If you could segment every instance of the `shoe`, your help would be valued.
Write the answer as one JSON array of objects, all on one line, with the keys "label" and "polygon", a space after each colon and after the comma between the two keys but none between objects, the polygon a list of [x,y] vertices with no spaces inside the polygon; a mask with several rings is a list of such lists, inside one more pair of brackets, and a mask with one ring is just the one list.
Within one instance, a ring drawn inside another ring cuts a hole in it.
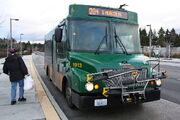
[{"label": "shoe", "polygon": [[17,104],[16,103],[16,101],[11,101],[11,105]]},{"label": "shoe", "polygon": [[26,98],[22,97],[23,98],[19,98],[18,101],[26,101]]}]

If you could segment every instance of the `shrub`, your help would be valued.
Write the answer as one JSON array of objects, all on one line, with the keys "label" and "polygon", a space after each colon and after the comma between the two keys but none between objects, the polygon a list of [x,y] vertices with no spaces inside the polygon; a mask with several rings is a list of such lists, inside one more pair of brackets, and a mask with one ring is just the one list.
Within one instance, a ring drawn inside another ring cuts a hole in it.
[{"label": "shrub", "polygon": [[180,58],[180,53],[175,53],[170,57],[175,58]]}]

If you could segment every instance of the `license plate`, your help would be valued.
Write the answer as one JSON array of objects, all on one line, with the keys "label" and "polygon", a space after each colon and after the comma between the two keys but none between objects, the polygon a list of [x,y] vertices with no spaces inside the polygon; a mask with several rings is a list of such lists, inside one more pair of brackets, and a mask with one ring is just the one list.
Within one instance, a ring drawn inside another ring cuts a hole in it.
[{"label": "license plate", "polygon": [[94,102],[94,106],[106,106],[107,104],[107,99],[96,99]]}]

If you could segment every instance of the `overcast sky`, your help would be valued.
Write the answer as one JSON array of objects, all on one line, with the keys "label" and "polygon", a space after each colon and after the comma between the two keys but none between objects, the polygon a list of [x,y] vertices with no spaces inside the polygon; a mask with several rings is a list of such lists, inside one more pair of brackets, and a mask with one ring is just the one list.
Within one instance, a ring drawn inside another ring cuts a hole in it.
[{"label": "overcast sky", "polygon": [[180,2],[177,0],[0,0],[0,38],[9,36],[9,18],[16,18],[21,19],[17,22],[13,20],[13,37],[18,40],[20,33],[24,33],[23,40],[30,41],[44,41],[44,35],[52,29],[64,18],[68,15],[68,6],[71,4],[85,4],[105,6],[118,8],[120,4],[124,4],[125,3],[129,5],[125,8],[128,10],[137,12],[138,16],[139,26],[144,28],[147,24],[151,24],[153,29],[158,30],[161,26],[166,29],[170,29],[174,28],[179,34],[180,30]]}]

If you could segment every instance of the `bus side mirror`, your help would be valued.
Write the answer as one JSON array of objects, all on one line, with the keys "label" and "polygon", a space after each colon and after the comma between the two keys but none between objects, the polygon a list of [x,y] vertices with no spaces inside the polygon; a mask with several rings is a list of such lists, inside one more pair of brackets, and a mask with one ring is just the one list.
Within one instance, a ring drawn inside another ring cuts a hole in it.
[{"label": "bus side mirror", "polygon": [[62,34],[63,30],[62,28],[56,28],[55,31],[55,41],[57,42],[61,42],[62,38]]}]

